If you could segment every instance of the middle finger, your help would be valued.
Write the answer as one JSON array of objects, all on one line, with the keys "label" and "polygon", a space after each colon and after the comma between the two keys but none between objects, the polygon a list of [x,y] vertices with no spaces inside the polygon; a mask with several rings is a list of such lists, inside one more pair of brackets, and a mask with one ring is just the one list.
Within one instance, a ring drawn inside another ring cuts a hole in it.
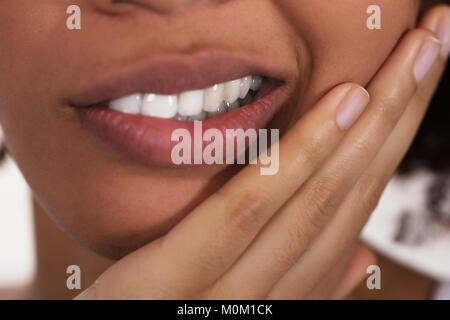
[{"label": "middle finger", "polygon": [[[272,287],[289,269],[309,246],[314,238],[328,221],[333,213],[373,160],[384,144],[404,112],[417,87],[417,76],[414,72],[415,61],[423,47],[429,46],[438,53],[440,46],[432,34],[423,30],[414,30],[404,37],[397,48],[369,86],[369,91],[373,98],[365,113],[350,131],[334,155],[318,173],[314,176],[288,201],[274,218],[265,227],[245,253],[217,283],[212,289],[226,297],[240,291],[240,298],[258,298],[265,297]],[[324,256],[323,263],[329,263]]]}]

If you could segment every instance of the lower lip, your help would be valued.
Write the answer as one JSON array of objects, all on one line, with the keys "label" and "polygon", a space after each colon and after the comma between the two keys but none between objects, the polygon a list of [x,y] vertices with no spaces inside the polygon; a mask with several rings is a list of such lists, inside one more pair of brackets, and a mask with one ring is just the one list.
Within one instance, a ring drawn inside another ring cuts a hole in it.
[{"label": "lower lip", "polygon": [[[79,113],[82,124],[113,147],[138,161],[151,166],[172,167],[180,167],[173,163],[171,156],[173,147],[177,145],[180,141],[171,141],[172,133],[177,129],[186,129],[194,138],[194,123],[149,117],[138,115],[129,115],[117,112],[104,107],[93,106],[88,108],[75,108]],[[280,86],[269,80],[263,87],[253,103],[249,105],[213,118],[202,121],[203,132],[209,129],[214,128],[222,132],[224,138],[226,129],[241,129],[245,130],[252,129],[258,130],[266,127],[283,104],[286,97],[286,91],[284,86]],[[210,143],[203,142],[203,148]]]}]

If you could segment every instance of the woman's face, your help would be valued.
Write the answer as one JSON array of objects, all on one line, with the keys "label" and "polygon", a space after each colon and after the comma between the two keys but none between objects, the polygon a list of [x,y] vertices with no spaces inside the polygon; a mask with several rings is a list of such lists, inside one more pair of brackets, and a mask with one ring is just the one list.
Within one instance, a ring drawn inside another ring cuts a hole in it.
[{"label": "woman's face", "polygon": [[382,30],[370,30],[366,27],[367,9],[373,2],[369,0],[230,0],[226,1],[142,0],[115,2],[110,0],[77,0],[81,10],[81,30],[68,30],[66,8],[74,2],[66,0],[0,1],[0,122],[5,132],[8,149],[19,165],[41,205],[62,228],[80,242],[105,255],[118,257],[165,233],[194,207],[219,187],[236,172],[235,166],[196,166],[177,168],[156,165],[159,149],[148,147],[149,161],[114,145],[85,122],[86,109],[73,108],[72,103],[102,96],[139,92],[176,93],[176,88],[195,89],[193,83],[206,87],[228,79],[227,75],[243,76],[251,72],[281,80],[282,107],[277,109],[270,127],[285,130],[328,90],[339,83],[353,81],[365,85],[385,60],[402,34],[414,25],[420,0],[380,0]]}]

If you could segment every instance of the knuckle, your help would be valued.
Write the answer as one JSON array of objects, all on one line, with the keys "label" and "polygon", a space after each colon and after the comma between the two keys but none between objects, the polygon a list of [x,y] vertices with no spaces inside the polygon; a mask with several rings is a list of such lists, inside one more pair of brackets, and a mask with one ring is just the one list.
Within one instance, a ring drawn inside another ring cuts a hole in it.
[{"label": "knuckle", "polygon": [[308,239],[309,239],[307,230],[305,229],[305,225],[300,219],[296,219],[296,220],[292,222],[290,228],[287,229],[288,237],[288,241],[284,250],[285,254],[281,257],[284,261],[289,263],[294,262],[292,259],[293,255],[297,260],[297,255],[291,254],[298,251],[298,248],[307,247],[308,243],[309,243]]},{"label": "knuckle", "polygon": [[264,189],[258,188],[254,190],[241,190],[239,198],[233,201],[227,200],[226,213],[226,224],[233,227],[239,231],[245,233],[251,232],[257,229],[264,220],[264,209],[268,207],[271,201],[270,193]]},{"label": "knuckle", "polygon": [[[290,247],[286,247],[279,250],[272,256],[273,264],[275,266],[283,266],[287,268],[291,267],[293,265],[297,262],[299,257],[295,253],[298,251],[294,249],[296,248]],[[298,247],[298,245],[295,246]]]},{"label": "knuckle", "polygon": [[363,199],[363,203],[367,217],[368,218],[375,210],[378,207],[381,195],[382,194],[375,193],[371,193],[365,192],[360,199]]},{"label": "knuckle", "polygon": [[382,195],[384,191],[386,186],[386,182],[377,176],[373,174],[368,174],[361,184],[358,189],[358,198],[362,203],[369,217],[372,213],[378,206]]},{"label": "knuckle", "polygon": [[333,178],[327,177],[320,177],[312,181],[306,196],[308,209],[306,211],[306,217],[310,225],[317,229],[321,229],[325,221],[329,219],[330,213],[336,207],[335,198],[336,184]]},{"label": "knuckle", "polygon": [[[228,261],[226,256],[217,254],[217,252],[223,252],[224,248],[227,248],[228,243],[227,239],[222,238],[218,235],[215,239],[211,239],[209,246],[202,248],[203,255],[208,259],[202,259],[201,268],[203,274],[212,274],[216,272],[216,270],[221,270],[222,266],[226,265]],[[186,283],[186,287],[190,287],[189,283]]]},{"label": "knuckle", "polygon": [[302,167],[307,169],[305,170],[313,170],[318,164],[321,158],[320,156],[321,154],[321,150],[320,145],[317,141],[311,140],[304,144],[303,145],[301,154],[295,159],[295,163],[298,168]]},{"label": "knuckle", "polygon": [[300,207],[299,202],[292,208],[294,213],[286,223],[286,227],[284,229],[286,233],[285,240],[281,249],[276,251],[273,257],[275,264],[273,265],[278,265],[291,266],[297,262],[301,248],[307,248],[311,242],[310,232],[315,232],[316,228],[315,227],[311,228],[309,222],[309,216],[306,224],[304,219],[299,218],[308,211],[304,207]]}]

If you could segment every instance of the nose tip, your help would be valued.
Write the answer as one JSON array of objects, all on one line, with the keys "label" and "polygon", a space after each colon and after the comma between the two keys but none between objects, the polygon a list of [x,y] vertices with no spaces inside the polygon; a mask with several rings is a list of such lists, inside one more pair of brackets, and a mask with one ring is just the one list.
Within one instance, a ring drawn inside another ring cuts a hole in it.
[{"label": "nose tip", "polygon": [[91,0],[92,3],[99,8],[105,11],[116,13],[128,5],[138,5],[142,6],[159,13],[169,13],[177,11],[190,5],[201,0]]}]

